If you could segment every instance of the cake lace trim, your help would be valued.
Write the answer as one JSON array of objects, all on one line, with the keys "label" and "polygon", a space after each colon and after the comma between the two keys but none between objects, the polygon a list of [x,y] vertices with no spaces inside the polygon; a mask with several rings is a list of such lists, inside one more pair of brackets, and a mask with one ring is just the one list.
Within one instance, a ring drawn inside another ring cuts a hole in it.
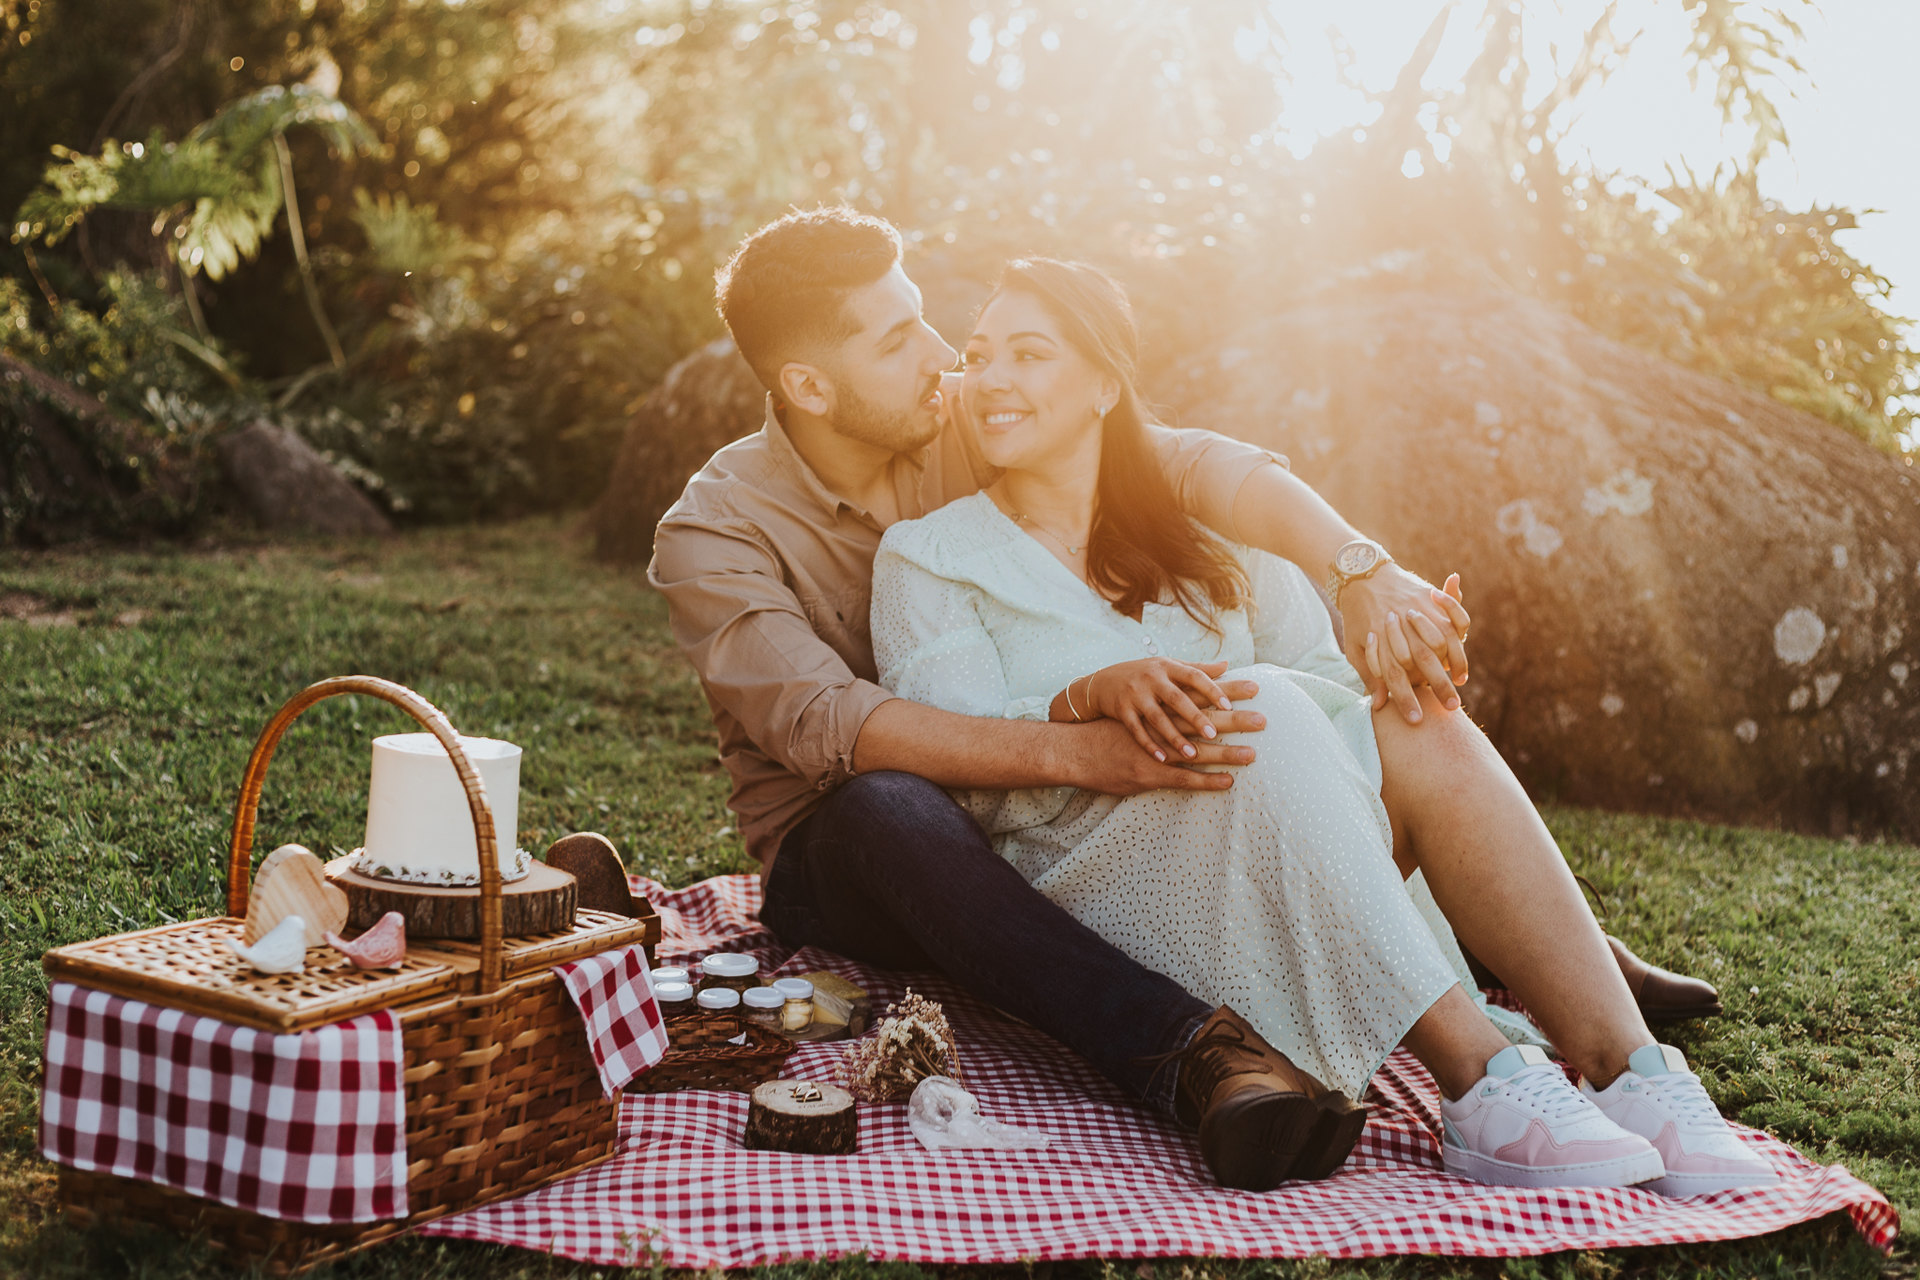
[{"label": "cake lace trim", "polygon": [[[354,872],[375,878],[434,887],[458,888],[479,886],[480,881],[478,861],[471,872],[460,872],[444,866],[417,868],[385,858],[378,858],[361,850],[353,865]],[[526,849],[515,849],[511,868],[502,868],[502,883],[517,882],[529,873],[532,857]]]}]

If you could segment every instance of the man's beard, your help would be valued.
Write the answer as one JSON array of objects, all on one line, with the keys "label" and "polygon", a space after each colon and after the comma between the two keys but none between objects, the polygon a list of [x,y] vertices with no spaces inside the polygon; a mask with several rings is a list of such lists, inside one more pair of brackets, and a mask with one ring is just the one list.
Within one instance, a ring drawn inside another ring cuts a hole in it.
[{"label": "man's beard", "polygon": [[864,398],[847,386],[839,387],[833,423],[835,432],[850,439],[898,453],[910,452],[929,444],[939,433],[940,423],[937,414],[923,412],[920,407],[939,385],[936,377],[927,386],[914,406],[903,411],[886,409]]}]

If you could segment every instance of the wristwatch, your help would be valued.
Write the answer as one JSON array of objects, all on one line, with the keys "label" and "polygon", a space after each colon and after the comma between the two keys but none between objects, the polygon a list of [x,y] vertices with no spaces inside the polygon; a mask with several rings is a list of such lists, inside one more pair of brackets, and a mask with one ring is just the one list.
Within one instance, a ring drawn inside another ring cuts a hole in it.
[{"label": "wristwatch", "polygon": [[1362,538],[1349,541],[1338,549],[1330,565],[1325,587],[1328,596],[1337,608],[1341,591],[1352,582],[1369,577],[1393,561],[1391,556],[1379,543]]}]

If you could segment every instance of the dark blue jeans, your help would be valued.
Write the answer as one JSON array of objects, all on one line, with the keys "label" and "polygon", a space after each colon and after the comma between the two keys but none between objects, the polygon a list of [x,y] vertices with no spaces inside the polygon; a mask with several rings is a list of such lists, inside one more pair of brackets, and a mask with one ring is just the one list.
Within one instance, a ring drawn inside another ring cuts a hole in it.
[{"label": "dark blue jeans", "polygon": [[1182,1049],[1212,1010],[1168,978],[1141,966],[1047,899],[996,853],[980,827],[938,786],[912,774],[876,771],[846,782],[784,839],[767,879],[762,921],[788,946],[814,945],[884,969],[936,969],[974,996],[1057,1038],[1137,1099],[1170,1113],[1173,1073],[1146,1060]]}]

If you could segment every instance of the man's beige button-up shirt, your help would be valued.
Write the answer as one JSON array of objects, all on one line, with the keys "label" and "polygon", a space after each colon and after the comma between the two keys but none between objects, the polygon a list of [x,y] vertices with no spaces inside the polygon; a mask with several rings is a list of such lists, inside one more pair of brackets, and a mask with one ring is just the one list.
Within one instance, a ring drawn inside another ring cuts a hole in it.
[{"label": "man's beige button-up shirt", "polygon": [[[659,525],[648,579],[668,600],[673,633],[697,670],[717,724],[720,754],[734,784],[730,801],[750,853],[768,866],[785,835],[835,786],[852,776],[855,743],[868,714],[893,695],[877,685],[869,625],[872,565],[884,527],[870,514],[839,498],[818,479],[791,443],[769,399],[763,429],[721,449],[693,479]],[[1233,500],[1246,476],[1278,455],[1206,431],[1153,428],[1183,506],[1211,528],[1229,533]],[[918,453],[898,455],[891,464],[894,495],[903,518],[916,518],[989,484],[995,473],[978,452],[967,428],[952,427]]]}]

